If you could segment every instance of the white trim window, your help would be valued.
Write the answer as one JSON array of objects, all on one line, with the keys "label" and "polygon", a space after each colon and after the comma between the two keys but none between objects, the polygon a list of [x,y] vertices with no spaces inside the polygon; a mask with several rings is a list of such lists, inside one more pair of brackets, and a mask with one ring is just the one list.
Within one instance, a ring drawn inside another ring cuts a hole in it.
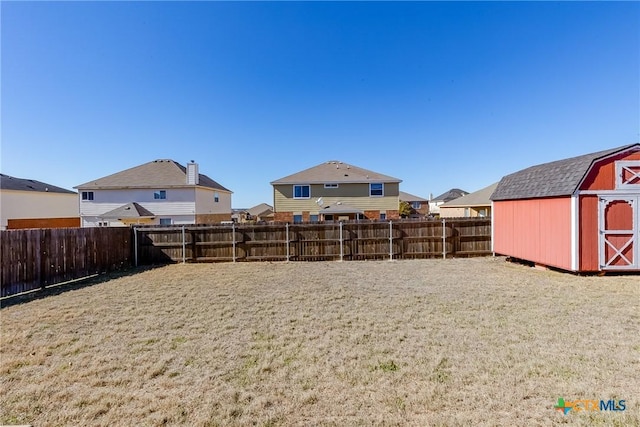
[{"label": "white trim window", "polygon": [[636,189],[640,188],[640,161],[615,161],[616,175],[616,189]]},{"label": "white trim window", "polygon": [[421,202],[419,201],[414,201],[410,203],[412,208],[417,210],[421,208]]},{"label": "white trim window", "polygon": [[154,193],[154,199],[157,200],[164,200],[167,198],[166,191],[167,190],[156,190]]},{"label": "white trim window", "polygon": [[369,189],[370,197],[383,197],[384,195],[384,184],[382,183],[370,183],[369,185]]},{"label": "white trim window", "polygon": [[172,225],[172,219],[170,218],[160,218],[159,220],[159,224],[162,225]]},{"label": "white trim window", "polygon": [[81,196],[82,200],[85,201],[93,201],[94,199],[94,192],[92,191],[82,191]]},{"label": "white trim window", "polygon": [[293,185],[293,198],[296,199],[308,199],[311,197],[310,192],[310,185]]},{"label": "white trim window", "polygon": [[219,194],[218,192],[214,192],[214,203],[218,203],[219,201]]}]

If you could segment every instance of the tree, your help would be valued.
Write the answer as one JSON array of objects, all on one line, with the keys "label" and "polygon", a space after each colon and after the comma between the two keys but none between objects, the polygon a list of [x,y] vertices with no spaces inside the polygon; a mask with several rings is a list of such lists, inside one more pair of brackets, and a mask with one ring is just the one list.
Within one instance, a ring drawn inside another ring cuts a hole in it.
[{"label": "tree", "polygon": [[401,201],[399,205],[399,215],[403,218],[410,216],[412,211],[411,207],[409,203],[405,201]]}]

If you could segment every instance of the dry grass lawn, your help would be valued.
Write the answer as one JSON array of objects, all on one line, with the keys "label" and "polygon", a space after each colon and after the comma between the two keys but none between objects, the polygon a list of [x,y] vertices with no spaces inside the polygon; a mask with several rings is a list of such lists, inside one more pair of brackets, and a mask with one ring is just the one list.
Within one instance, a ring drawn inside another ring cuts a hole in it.
[{"label": "dry grass lawn", "polygon": [[[182,425],[199,426],[232,425],[414,425],[418,426],[640,425],[640,276],[582,277],[508,263],[502,258],[363,262],[180,264],[138,272],[2,308],[0,424],[131,426]],[[553,407],[559,397],[566,399],[625,399],[627,410],[620,412],[557,412]]]}]

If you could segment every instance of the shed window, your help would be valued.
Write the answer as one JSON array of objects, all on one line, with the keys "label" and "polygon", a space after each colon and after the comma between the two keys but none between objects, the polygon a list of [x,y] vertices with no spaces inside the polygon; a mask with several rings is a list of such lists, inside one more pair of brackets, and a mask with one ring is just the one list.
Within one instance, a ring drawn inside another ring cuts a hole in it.
[{"label": "shed window", "polygon": [[616,164],[616,189],[636,189],[640,188],[640,161],[618,161]]}]

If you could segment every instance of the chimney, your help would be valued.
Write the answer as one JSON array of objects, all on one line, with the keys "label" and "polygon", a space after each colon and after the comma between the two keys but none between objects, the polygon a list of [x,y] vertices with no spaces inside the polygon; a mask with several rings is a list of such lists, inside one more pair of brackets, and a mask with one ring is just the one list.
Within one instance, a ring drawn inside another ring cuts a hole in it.
[{"label": "chimney", "polygon": [[198,185],[199,183],[199,179],[198,164],[191,161],[191,162],[187,164],[187,166],[186,181],[187,185]]}]

